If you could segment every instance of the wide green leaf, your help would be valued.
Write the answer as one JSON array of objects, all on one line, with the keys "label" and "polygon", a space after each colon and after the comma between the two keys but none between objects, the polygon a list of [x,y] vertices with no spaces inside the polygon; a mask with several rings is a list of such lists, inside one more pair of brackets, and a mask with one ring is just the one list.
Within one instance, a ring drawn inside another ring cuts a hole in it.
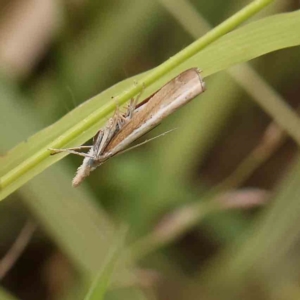
[{"label": "wide green leaf", "polygon": [[[0,199],[4,198],[33,177],[55,162],[62,158],[65,154],[50,156],[48,147],[58,148],[79,145],[90,139],[102,125],[115,108],[117,103],[123,104],[140,91],[144,82],[147,87],[143,94],[146,97],[183,70],[193,67],[200,67],[203,71],[203,76],[206,77],[236,64],[247,61],[273,51],[289,47],[300,45],[300,31],[294,28],[300,28],[300,11],[291,13],[276,15],[247,25],[224,36],[201,52],[202,46],[201,42],[205,40],[207,46],[211,40],[209,34],[200,39],[159,67],[145,74],[139,75],[121,82],[101,93],[78,107],[54,124],[34,135],[25,142],[20,144],[0,159],[0,168],[1,184]],[[181,54],[194,47],[190,52],[190,56]],[[168,70],[164,73],[161,69],[167,64]],[[138,85],[132,85],[134,80],[139,81]],[[117,96],[114,101],[110,99]]]}]

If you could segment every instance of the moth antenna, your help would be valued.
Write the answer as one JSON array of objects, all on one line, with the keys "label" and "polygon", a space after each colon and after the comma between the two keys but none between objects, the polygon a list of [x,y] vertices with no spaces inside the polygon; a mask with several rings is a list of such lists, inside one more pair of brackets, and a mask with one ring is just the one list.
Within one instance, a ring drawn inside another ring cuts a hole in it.
[{"label": "moth antenna", "polygon": [[59,153],[66,152],[70,154],[73,154],[85,157],[92,157],[88,154],[83,152],[76,151],[74,150],[90,149],[94,146],[81,146],[79,147],[72,148],[60,149],[48,148],[49,152],[50,150],[50,155],[54,155]]},{"label": "moth antenna", "polygon": [[141,146],[156,139],[161,137],[179,128],[174,128],[170,130],[169,130],[154,137],[144,141],[144,142],[138,144],[124,150],[119,152],[119,153],[115,154],[117,155],[125,153],[125,152],[133,150],[133,149]]}]

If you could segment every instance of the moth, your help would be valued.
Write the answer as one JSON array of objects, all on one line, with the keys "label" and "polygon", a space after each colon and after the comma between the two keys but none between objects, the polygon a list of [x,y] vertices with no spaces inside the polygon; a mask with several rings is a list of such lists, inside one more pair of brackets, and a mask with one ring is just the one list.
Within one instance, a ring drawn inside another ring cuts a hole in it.
[{"label": "moth", "polygon": [[[50,148],[51,154],[66,152],[78,155],[85,157],[82,164],[78,169],[72,183],[74,187],[78,186],[90,173],[110,158],[125,151],[131,143],[161,123],[163,119],[194,98],[205,91],[205,84],[201,76],[201,71],[196,68],[191,68],[181,73],[166,84],[152,95],[138,104],[139,96],[134,100],[131,100],[124,114],[117,108],[114,114],[108,121],[104,127],[100,129],[94,138],[92,146],[82,146],[74,148],[60,149],[54,149]],[[88,153],[79,152],[78,150],[83,150],[89,149]]]}]

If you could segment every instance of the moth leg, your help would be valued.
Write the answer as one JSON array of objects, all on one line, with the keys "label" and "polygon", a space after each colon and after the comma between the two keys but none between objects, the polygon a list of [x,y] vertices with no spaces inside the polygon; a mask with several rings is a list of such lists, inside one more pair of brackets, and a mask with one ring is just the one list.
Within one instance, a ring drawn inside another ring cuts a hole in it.
[{"label": "moth leg", "polygon": [[63,149],[59,149],[49,148],[47,149],[51,151],[50,155],[54,155],[59,153],[66,152],[68,153],[77,155],[85,157],[93,158],[93,156],[82,152],[75,151],[75,150],[88,149],[92,148],[92,146],[82,146],[80,147],[71,148]]},{"label": "moth leg", "polygon": [[127,110],[125,114],[126,119],[129,119],[129,121],[132,117],[134,113],[134,111],[136,107],[136,101],[135,99],[131,99],[127,107]]},{"label": "moth leg", "polygon": [[125,120],[125,118],[118,105],[115,110],[114,114],[111,119],[114,121],[117,121],[117,123],[119,119]]},{"label": "moth leg", "polygon": [[[144,82],[143,84],[142,82],[142,88],[138,95],[137,96],[133,101],[133,104],[134,108],[136,107],[141,97],[141,96],[143,93],[146,87]],[[135,84],[137,84],[136,82]]]},{"label": "moth leg", "polygon": [[117,114],[115,117],[116,127],[115,125],[116,129],[116,133],[117,132],[125,125],[128,120],[125,113],[125,115],[123,115],[119,110]]},{"label": "moth leg", "polygon": [[[140,92],[135,98],[131,99],[127,109],[127,113],[126,116],[130,119],[132,118],[135,112],[136,108],[138,104],[142,94],[143,94],[145,88],[145,84],[143,82],[142,90]],[[136,81],[135,84],[137,84]]]},{"label": "moth leg", "polygon": [[116,132],[121,129],[126,121],[126,118],[121,111],[118,104],[116,104],[116,108],[114,113],[112,117],[110,119],[110,124],[107,125],[105,129],[105,130],[110,129],[111,129],[113,123],[115,123],[115,128]]},{"label": "moth leg", "polygon": [[124,113],[125,118],[129,118],[129,120],[133,117],[135,110],[140,98],[143,91],[141,91],[134,100],[134,98],[133,97],[130,101],[127,107],[127,110],[125,114]]},{"label": "moth leg", "polygon": [[118,121],[119,119],[116,112],[114,116],[111,118],[109,120],[105,128],[104,128],[102,137],[101,142],[99,142],[95,148],[95,153],[96,153],[95,157],[99,157],[103,152],[108,144],[119,129],[118,128]]}]

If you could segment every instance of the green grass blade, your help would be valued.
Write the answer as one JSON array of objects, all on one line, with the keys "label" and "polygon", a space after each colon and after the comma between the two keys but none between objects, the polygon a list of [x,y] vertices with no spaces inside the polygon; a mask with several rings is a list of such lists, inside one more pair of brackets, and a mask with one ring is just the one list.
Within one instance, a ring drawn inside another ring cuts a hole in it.
[{"label": "green grass blade", "polygon": [[[65,161],[50,168],[29,182],[15,195],[11,197],[12,201],[16,197],[24,203],[32,215],[33,219],[37,219],[43,229],[69,259],[80,273],[89,276],[94,276],[98,271],[109,248],[109,242],[112,238],[114,234],[114,228],[108,217],[99,204],[96,195],[89,193],[87,188],[82,188],[76,191],[70,184],[73,174]],[[28,107],[28,102],[18,93],[18,89],[14,86],[3,85],[0,81],[0,94],[4,96],[1,103],[1,113],[10,123],[9,131],[14,134],[7,134],[8,128],[3,126],[0,127],[0,134],[3,138],[0,148],[4,147],[8,148],[24,137],[29,135],[38,130],[40,126],[39,121]],[[8,123],[4,119],[4,125]],[[16,102],[18,109],[16,112]]]},{"label": "green grass blade", "polygon": [[[260,56],[270,52],[300,44],[300,31],[294,29],[300,27],[300,11],[277,15],[252,23],[226,35],[203,51],[198,53],[191,57],[186,56],[181,60],[177,60],[175,55],[171,60],[176,61],[173,66],[174,68],[171,72],[168,64],[166,75],[161,77],[164,64],[144,75],[139,75],[124,81],[103,92],[77,108],[56,123],[33,136],[25,143],[18,145],[0,160],[1,170],[0,169],[1,183],[0,199],[4,198],[33,177],[55,162],[62,158],[65,154],[50,157],[47,148],[52,147],[56,148],[79,145],[90,139],[103,124],[108,115],[115,109],[115,102],[110,100],[111,96],[118,96],[118,103],[124,103],[141,90],[141,85],[132,86],[133,80],[139,80],[147,85],[156,80],[145,92],[145,96],[155,91],[168,80],[187,68],[198,67],[202,69],[205,77],[237,64]],[[207,35],[192,44],[197,43],[204,47],[208,44]],[[170,64],[170,60],[165,63]]]},{"label": "green grass blade", "polygon": [[[300,257],[298,252],[299,246],[300,211],[299,198],[300,188],[299,184],[300,176],[300,161],[297,157],[293,166],[277,190],[276,194],[272,200],[272,204],[267,210],[263,211],[252,228],[248,232],[243,234],[242,240],[238,240],[212,262],[207,269],[196,278],[194,278],[195,282],[202,282],[198,285],[193,287],[193,293],[204,292],[208,298],[219,299],[241,299],[241,295],[245,295],[244,299],[253,299],[251,292],[254,284],[258,286],[272,286],[272,291],[273,295],[277,295],[289,284],[297,286],[299,275],[298,262]],[[300,298],[295,296],[293,299]]]},{"label": "green grass blade", "polygon": [[123,249],[125,237],[125,232],[124,230],[116,236],[116,240],[112,247],[102,268],[94,280],[84,300],[99,300],[104,299],[104,296],[106,293],[112,278],[114,270],[119,259],[121,254],[121,250]]}]

